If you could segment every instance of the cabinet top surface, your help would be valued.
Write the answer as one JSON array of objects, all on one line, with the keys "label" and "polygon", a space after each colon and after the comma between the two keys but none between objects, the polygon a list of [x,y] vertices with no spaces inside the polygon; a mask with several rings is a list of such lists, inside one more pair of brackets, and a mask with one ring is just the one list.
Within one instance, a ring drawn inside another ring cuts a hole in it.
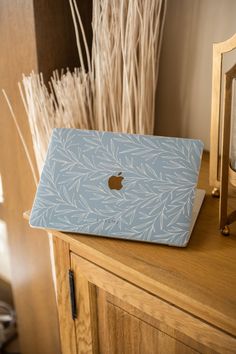
[{"label": "cabinet top surface", "polygon": [[[147,243],[109,239],[100,237],[61,233],[52,231],[54,235],[63,239],[70,243],[71,250],[121,277],[183,309],[223,329],[232,334],[236,335],[236,227],[232,224],[230,237],[223,237],[218,230],[218,212],[219,200],[211,197],[211,188],[208,184],[208,170],[209,160],[208,156],[204,154],[199,181],[199,188],[205,189],[207,193],[189,243],[186,248],[179,248]],[[236,208],[236,194],[229,202],[230,208]]]}]

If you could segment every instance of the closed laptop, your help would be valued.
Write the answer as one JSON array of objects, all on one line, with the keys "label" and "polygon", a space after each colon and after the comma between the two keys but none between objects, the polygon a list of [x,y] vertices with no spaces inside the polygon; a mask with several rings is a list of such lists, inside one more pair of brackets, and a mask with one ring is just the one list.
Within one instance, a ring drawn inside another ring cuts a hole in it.
[{"label": "closed laptop", "polygon": [[193,225],[193,209],[203,147],[202,142],[198,140],[118,133],[73,129],[58,128],[53,131],[30,218],[30,226],[39,228],[56,229],[61,231],[157,243],[183,247],[187,245]]}]

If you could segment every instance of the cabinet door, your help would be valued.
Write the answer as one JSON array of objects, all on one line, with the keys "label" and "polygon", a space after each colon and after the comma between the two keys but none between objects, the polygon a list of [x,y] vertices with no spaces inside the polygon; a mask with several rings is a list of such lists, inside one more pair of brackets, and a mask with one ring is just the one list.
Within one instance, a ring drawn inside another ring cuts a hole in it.
[{"label": "cabinet door", "polygon": [[98,288],[97,289],[97,304],[99,343],[99,353],[120,354],[149,354],[160,353],[171,354],[175,353],[184,354],[190,354],[197,353],[195,350],[167,334],[159,329],[160,324],[150,317],[140,311],[112,296],[108,293]]},{"label": "cabinet door", "polygon": [[230,348],[231,344],[221,336],[221,332],[173,306],[126,281],[82,258],[72,253],[71,258],[71,267],[74,274],[77,315],[74,321],[77,353],[132,354],[178,353],[183,354],[199,352],[204,353],[215,353],[232,352]]},{"label": "cabinet door", "polygon": [[[73,253],[68,242],[62,240],[54,235],[54,253],[56,274],[57,298],[62,354],[91,353],[102,353],[107,354],[118,353],[138,353],[142,354],[151,353],[205,353],[230,353],[235,354],[236,339],[217,328],[188,313],[158,297],[119,277],[86,259]],[[72,271],[74,275],[75,298],[77,312],[76,317],[72,316],[70,289],[68,275]],[[78,247],[76,252],[81,252]]]}]

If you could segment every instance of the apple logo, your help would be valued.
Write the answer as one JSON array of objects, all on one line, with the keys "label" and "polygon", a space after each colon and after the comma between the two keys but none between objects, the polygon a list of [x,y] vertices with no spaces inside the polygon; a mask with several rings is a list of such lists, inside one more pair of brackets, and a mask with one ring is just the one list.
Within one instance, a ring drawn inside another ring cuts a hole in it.
[{"label": "apple logo", "polygon": [[119,190],[123,188],[122,181],[125,178],[121,176],[122,172],[119,172],[117,176],[113,175],[114,176],[109,177],[108,181],[108,185],[110,189],[112,189]]}]

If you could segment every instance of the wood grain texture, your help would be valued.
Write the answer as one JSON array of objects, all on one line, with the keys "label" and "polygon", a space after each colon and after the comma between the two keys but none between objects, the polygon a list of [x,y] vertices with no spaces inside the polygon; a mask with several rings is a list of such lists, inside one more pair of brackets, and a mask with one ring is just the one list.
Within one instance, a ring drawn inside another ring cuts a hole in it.
[{"label": "wood grain texture", "polygon": [[[113,305],[115,308],[122,309],[126,314],[131,316],[145,323],[154,328],[165,336],[172,338],[175,345],[170,347],[175,354],[176,347],[186,346],[188,350],[195,352],[194,351],[196,350],[202,353],[209,354],[215,353],[215,351],[206,347],[200,343],[195,341],[191,338],[185,335],[181,332],[168,326],[159,319],[153,317],[143,312],[131,305],[97,287],[98,317],[99,339],[100,351],[106,353],[110,351],[108,346],[109,342],[109,330],[114,331],[111,324],[108,329],[106,324],[111,322],[109,317],[108,308],[109,305]],[[163,347],[161,352],[159,347],[159,353],[165,352]],[[152,353],[156,353],[155,349]],[[136,333],[133,333],[134,338]]]},{"label": "wood grain texture", "polygon": [[[151,315],[151,316],[146,313],[142,312],[138,309],[115,297],[110,294],[103,291],[98,291],[98,299],[101,298],[100,293],[106,293],[101,295],[106,299],[105,303],[110,303],[117,307],[122,309],[129,314],[139,319],[144,322],[148,323],[148,324],[171,337],[177,341],[193,349],[205,354],[210,354],[215,353],[215,351],[196,341],[186,335],[182,332],[175,328],[170,327],[163,322],[162,322],[160,318],[156,318]],[[101,302],[100,300],[99,307],[99,313],[100,315]]]},{"label": "wood grain texture", "polygon": [[71,315],[70,293],[68,272],[71,267],[70,260],[70,252],[68,243],[54,236],[53,241],[54,254],[56,274],[57,298],[57,302],[59,319],[60,327],[61,347],[63,354],[77,354],[76,341],[75,325]]},{"label": "wood grain texture", "polygon": [[[97,303],[98,321],[99,343],[99,353],[138,353],[142,354],[149,353],[197,353],[194,349],[189,346],[192,344],[197,348],[201,348],[201,352],[208,353],[213,353],[198,343],[194,343],[188,340],[188,337],[183,337],[182,333],[177,334],[176,330],[172,331],[170,327],[166,326],[158,320],[152,317],[132,306],[97,287]],[[183,344],[188,343],[189,345]]]},{"label": "wood grain texture", "polygon": [[162,332],[148,323],[141,320],[131,315],[120,308],[108,303],[107,306],[107,315],[109,319],[108,337],[109,353],[112,354],[153,354],[157,353],[174,354],[192,354],[198,352]]},{"label": "wood grain texture", "polygon": [[74,261],[74,257],[72,257],[71,266],[73,270],[75,279],[75,288],[77,308],[78,313],[75,321],[76,331],[76,335],[78,346],[78,354],[89,353],[95,354],[99,353],[98,347],[97,324],[96,292],[96,288],[93,284],[89,283],[85,276],[80,271],[78,268],[77,262]]},{"label": "wood grain texture", "polygon": [[[97,323],[99,343],[99,352],[102,353],[108,353],[109,351],[108,330],[108,326],[107,325],[109,322],[109,320],[107,312],[107,293],[103,290],[99,288],[96,288],[96,292],[97,310]],[[109,328],[113,329],[110,326],[109,327]]]},{"label": "wood grain texture", "polygon": [[[93,284],[126,303],[138,309],[142,312],[158,320],[165,325],[182,333],[194,341],[195,345],[199,342],[200,346],[195,349],[199,350],[203,346],[219,353],[234,353],[236,349],[236,339],[194,317],[148,293],[126,281],[114,275],[78,256],[71,254],[72,264],[77,264],[77,269],[76,271],[86,277],[87,281]],[[111,317],[107,316],[109,323]],[[117,335],[119,338],[119,332]]]}]

